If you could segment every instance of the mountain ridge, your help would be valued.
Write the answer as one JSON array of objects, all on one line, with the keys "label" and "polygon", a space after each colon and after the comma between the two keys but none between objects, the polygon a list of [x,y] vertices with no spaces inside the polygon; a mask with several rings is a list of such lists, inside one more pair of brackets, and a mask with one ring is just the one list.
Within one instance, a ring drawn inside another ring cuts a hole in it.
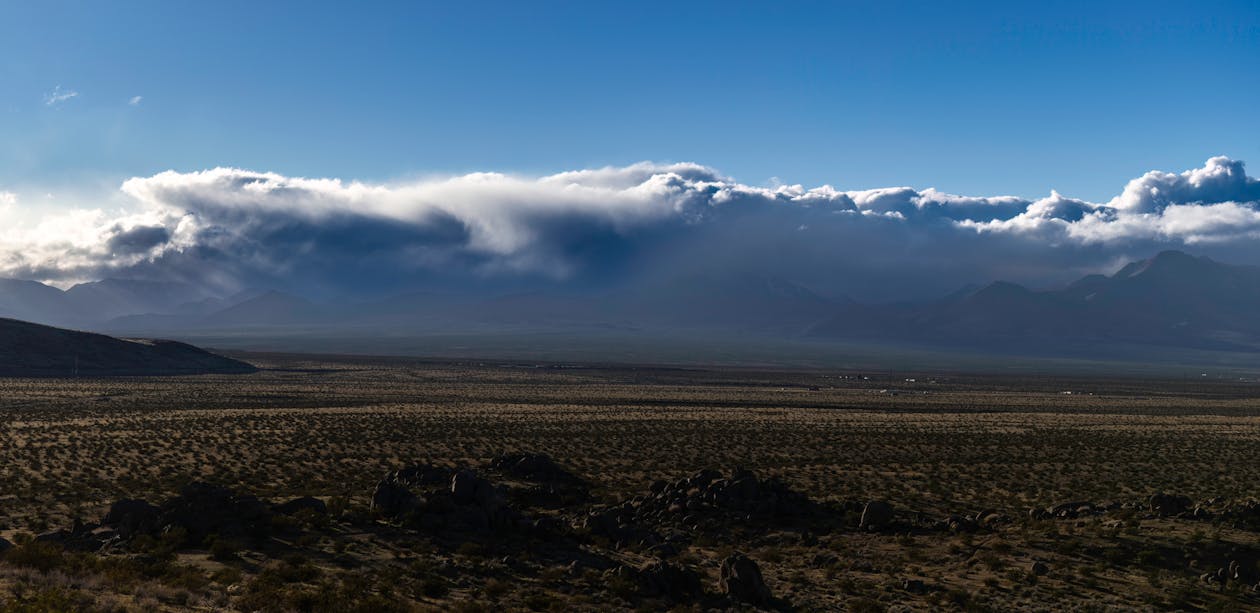
[{"label": "mountain ridge", "polygon": [[217,373],[226,374],[247,373],[257,370],[251,365],[212,353],[185,343],[163,340],[116,338],[100,334],[71,330],[0,317],[0,376],[95,376],[201,374]]}]

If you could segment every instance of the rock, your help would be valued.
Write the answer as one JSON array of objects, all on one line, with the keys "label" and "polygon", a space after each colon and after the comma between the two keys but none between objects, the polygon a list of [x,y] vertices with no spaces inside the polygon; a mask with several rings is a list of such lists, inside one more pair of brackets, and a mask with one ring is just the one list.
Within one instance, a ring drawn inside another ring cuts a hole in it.
[{"label": "rock", "polygon": [[1159,516],[1164,517],[1178,515],[1187,511],[1191,508],[1192,502],[1188,497],[1164,493],[1160,492],[1150,497],[1149,504],[1150,510]]},{"label": "rock", "polygon": [[892,507],[888,503],[881,501],[871,501],[866,504],[863,510],[860,521],[859,528],[866,530],[880,530],[890,526],[894,518],[894,512]]},{"label": "rock", "polygon": [[536,453],[515,453],[497,456],[490,464],[491,468],[519,478],[542,482],[564,482],[575,483],[581,480],[555,463],[548,455]]},{"label": "rock", "polygon": [[154,532],[157,528],[160,513],[160,509],[144,500],[132,499],[124,499],[114,502],[100,522],[104,525],[114,528],[121,539],[129,539],[137,534]]},{"label": "rock", "polygon": [[1035,520],[1045,520],[1053,517],[1049,511],[1043,508],[1030,508],[1028,514],[1028,518]]},{"label": "rock", "polygon": [[1006,515],[995,512],[991,512],[978,515],[978,525],[983,528],[992,530],[1002,525],[1008,524],[1012,522],[1012,518]]},{"label": "rock", "polygon": [[284,503],[274,506],[273,510],[277,513],[284,515],[293,515],[303,511],[308,511],[319,515],[323,515],[327,514],[327,505],[320,499],[309,496],[296,498]]},{"label": "rock", "polygon": [[688,481],[691,487],[703,489],[716,480],[722,477],[721,473],[712,469],[704,469],[694,474]]},{"label": "rock", "polygon": [[902,583],[902,589],[910,593],[921,595],[929,592],[929,589],[927,585],[924,581],[917,579],[905,579]]},{"label": "rock", "polygon": [[481,481],[471,470],[462,470],[455,473],[450,482],[450,491],[456,502],[462,504],[470,504],[476,501],[478,487]]},{"label": "rock", "polygon": [[1047,574],[1050,570],[1048,565],[1041,561],[1034,561],[1030,564],[1029,571],[1033,576],[1042,576]]},{"label": "rock", "polygon": [[4,553],[13,547],[12,543],[6,539],[0,536],[0,554]]},{"label": "rock", "polygon": [[1060,503],[1052,506],[1048,511],[1051,516],[1060,519],[1075,519],[1080,516],[1089,514],[1093,512],[1093,507],[1092,503],[1085,501],[1073,501]]},{"label": "rock", "polygon": [[161,508],[160,527],[179,526],[187,532],[186,545],[200,545],[211,534],[228,539],[245,537],[260,538],[269,531],[272,513],[270,507],[254,496],[239,494],[228,488],[203,482],[193,482],[182,488],[179,495],[165,502]]},{"label": "rock", "polygon": [[388,476],[376,485],[372,495],[371,510],[385,517],[396,517],[412,509],[416,501],[416,497],[408,487],[395,478]]},{"label": "rock", "polygon": [[979,525],[972,519],[968,517],[957,515],[951,515],[941,521],[939,525],[943,525],[944,528],[954,533],[971,533],[977,531]]},{"label": "rock", "polygon": [[721,592],[739,601],[759,606],[768,606],[771,601],[771,596],[768,588],[765,584],[760,570],[756,562],[744,555],[737,553],[728,557],[721,562],[719,581],[718,586]]}]

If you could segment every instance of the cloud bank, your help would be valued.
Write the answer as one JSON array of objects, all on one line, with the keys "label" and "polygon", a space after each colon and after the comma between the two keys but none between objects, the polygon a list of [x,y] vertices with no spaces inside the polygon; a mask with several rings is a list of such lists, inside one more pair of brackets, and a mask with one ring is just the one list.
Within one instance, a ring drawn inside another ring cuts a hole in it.
[{"label": "cloud bank", "polygon": [[[1114,199],[1100,204],[1053,193],[1035,201],[1010,196],[974,197],[901,187],[857,191],[795,185],[750,187],[699,164],[639,164],[530,177],[487,172],[382,185],[226,168],[192,172],[169,172],[127,180],[120,189],[134,203],[128,211],[77,210],[48,215],[33,225],[10,225],[0,231],[0,276],[67,282],[108,277],[183,280],[221,289],[266,285],[329,292],[466,284],[493,288],[531,284],[608,284],[623,279],[709,269],[747,269],[787,277],[831,292],[881,298],[909,297],[955,283],[1001,278],[1044,283],[1110,267],[1126,257],[1143,257],[1161,248],[1190,246],[1250,262],[1260,258],[1260,181],[1246,175],[1243,162],[1215,156],[1199,168],[1179,173],[1151,172],[1130,181]],[[0,195],[0,207],[21,206],[12,195]]]}]

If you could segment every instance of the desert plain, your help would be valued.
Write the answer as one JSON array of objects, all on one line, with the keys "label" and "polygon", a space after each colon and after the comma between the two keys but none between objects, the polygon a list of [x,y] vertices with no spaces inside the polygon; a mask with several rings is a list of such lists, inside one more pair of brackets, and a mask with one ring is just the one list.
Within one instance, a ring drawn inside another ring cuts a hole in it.
[{"label": "desert plain", "polygon": [[854,611],[1165,610],[1239,611],[1260,608],[1260,397],[1260,383],[1238,377],[1119,378],[1096,375],[970,375],[961,373],[670,367],[259,354],[238,355],[261,368],[253,374],[0,380],[0,611],[78,610],[149,611],[848,610]]}]

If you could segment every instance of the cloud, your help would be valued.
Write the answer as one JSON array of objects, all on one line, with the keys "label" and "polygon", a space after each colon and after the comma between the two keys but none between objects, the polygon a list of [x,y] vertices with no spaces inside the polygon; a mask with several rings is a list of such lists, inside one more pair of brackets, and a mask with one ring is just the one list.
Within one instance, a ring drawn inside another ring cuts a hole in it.
[{"label": "cloud", "polygon": [[497,173],[476,173],[390,184],[294,177],[232,168],[163,173],[127,180],[120,189],[133,204],[131,211],[78,210],[49,215],[32,227],[12,226],[0,232],[0,275],[66,282],[111,276],[178,279],[228,288],[250,285],[286,285],[298,290],[347,291],[453,284],[500,288],[531,284],[606,284],[637,277],[674,274],[693,269],[748,269],[782,276],[836,293],[886,298],[929,294],[956,283],[1005,279],[1042,284],[1111,266],[1120,258],[1146,256],[1160,248],[1192,246],[1254,261],[1260,258],[1260,182],[1247,176],[1242,162],[1219,156],[1181,174],[1151,172],[1129,182],[1111,202],[1093,203],[1053,193],[1035,201],[1011,196],[973,197],[907,187],[846,191],[827,185],[811,188],[798,185],[748,186],[703,165],[643,163],[534,177]]},{"label": "cloud", "polygon": [[143,100],[143,96],[137,95],[129,99],[128,104],[131,106],[139,106]]},{"label": "cloud", "polygon": [[46,106],[55,106],[79,96],[79,92],[67,89],[63,89],[59,84],[53,90],[45,95],[44,100]]}]

